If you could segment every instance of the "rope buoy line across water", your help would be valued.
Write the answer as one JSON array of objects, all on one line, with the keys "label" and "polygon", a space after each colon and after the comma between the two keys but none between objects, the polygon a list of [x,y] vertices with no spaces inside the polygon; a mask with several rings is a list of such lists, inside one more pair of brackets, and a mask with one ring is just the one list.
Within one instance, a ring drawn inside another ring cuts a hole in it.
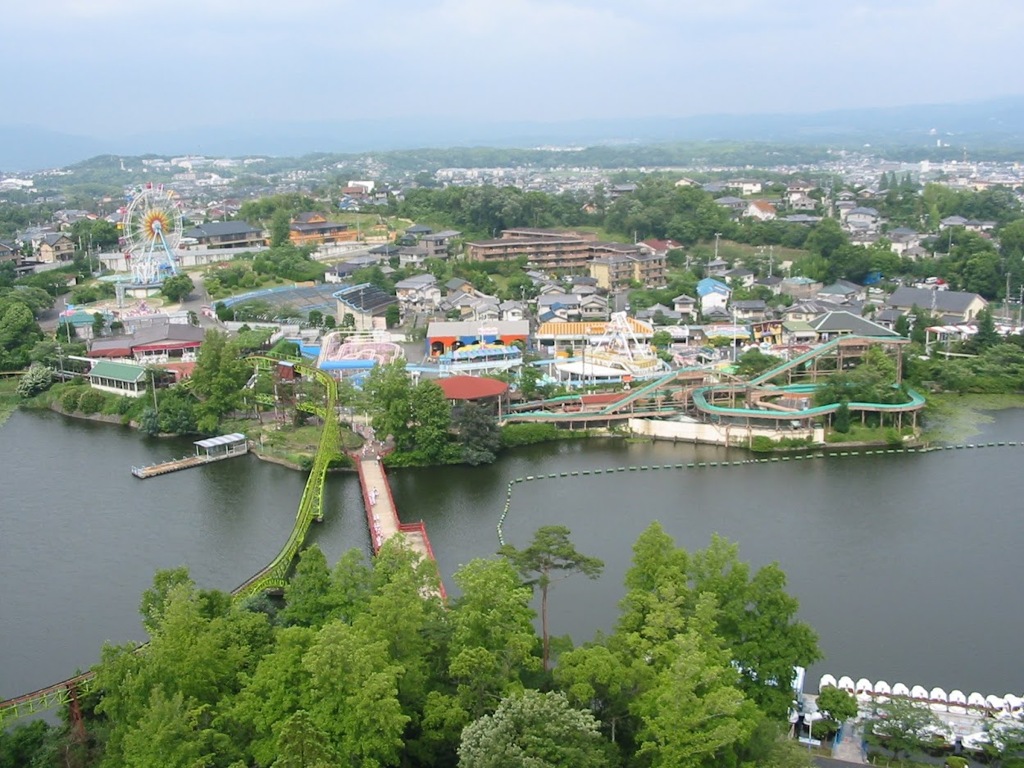
[{"label": "rope buoy line across water", "polygon": [[708,461],[655,465],[627,466],[568,471],[519,477],[509,481],[507,487],[506,498],[501,515],[496,527],[499,544],[505,546],[503,527],[511,506],[514,486],[521,483],[545,480],[607,475],[623,472],[717,468],[830,458],[902,454],[920,454],[954,450],[1005,447],[1013,448],[1024,447],[1024,442],[1010,441],[981,443],[966,443],[934,446],[841,451],[804,453],[780,456],[760,457],[729,461]]}]

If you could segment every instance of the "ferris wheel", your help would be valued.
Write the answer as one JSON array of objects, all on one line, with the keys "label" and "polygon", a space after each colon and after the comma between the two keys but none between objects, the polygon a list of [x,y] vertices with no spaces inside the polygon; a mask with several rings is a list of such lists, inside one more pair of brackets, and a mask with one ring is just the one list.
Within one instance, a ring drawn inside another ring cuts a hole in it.
[{"label": "ferris wheel", "polygon": [[182,238],[183,227],[180,201],[175,192],[165,189],[160,185],[148,184],[133,191],[129,196],[130,201],[126,207],[121,209],[122,216],[120,244],[132,274],[132,283],[143,285],[153,285],[178,272],[174,250]]}]

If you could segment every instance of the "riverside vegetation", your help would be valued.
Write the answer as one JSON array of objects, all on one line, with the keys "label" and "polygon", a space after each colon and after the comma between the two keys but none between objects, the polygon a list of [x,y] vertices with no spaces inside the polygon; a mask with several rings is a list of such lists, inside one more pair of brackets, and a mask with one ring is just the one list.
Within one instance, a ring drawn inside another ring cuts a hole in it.
[{"label": "riverside vegetation", "polygon": [[[90,692],[80,697],[83,728],[33,723],[0,736],[1,765],[170,767],[321,766],[502,766],[533,765],[694,767],[713,766],[809,767],[808,754],[783,737],[794,664],[809,665],[821,656],[814,631],[796,618],[798,607],[777,564],[754,570],[740,560],[736,546],[716,536],[705,550],[681,550],[656,523],[635,542],[619,617],[613,631],[575,648],[566,637],[542,641],[535,631],[531,583],[547,591],[562,576],[579,572],[596,579],[601,563],[574,551],[565,529],[539,529],[529,547],[465,564],[454,576],[459,595],[446,605],[436,596],[437,569],[392,539],[370,564],[359,551],[347,552],[332,569],[316,546],[303,552],[281,603],[259,596],[240,602],[223,593],[197,588],[184,569],[158,572],[139,609],[151,640],[144,648],[106,646]],[[557,612],[557,590],[544,602]]]}]

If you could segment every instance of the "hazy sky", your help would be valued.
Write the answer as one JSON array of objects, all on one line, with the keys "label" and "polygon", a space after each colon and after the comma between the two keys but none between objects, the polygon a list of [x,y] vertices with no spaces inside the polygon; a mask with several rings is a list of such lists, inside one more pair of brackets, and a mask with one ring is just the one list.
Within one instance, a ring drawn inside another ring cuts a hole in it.
[{"label": "hazy sky", "polygon": [[1024,4],[1013,0],[427,0],[201,0],[147,3],[137,0],[0,0],[4,34],[0,52],[0,100],[8,109],[0,122],[24,122],[78,134],[118,134],[255,120],[308,121],[371,117],[554,121],[579,118],[808,111],[836,108],[977,100],[1024,91],[1017,59]]}]

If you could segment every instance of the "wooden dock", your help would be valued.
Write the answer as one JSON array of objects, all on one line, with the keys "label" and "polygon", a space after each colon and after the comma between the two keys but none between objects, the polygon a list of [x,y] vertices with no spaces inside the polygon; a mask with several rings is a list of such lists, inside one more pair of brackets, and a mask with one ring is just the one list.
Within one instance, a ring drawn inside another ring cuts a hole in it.
[{"label": "wooden dock", "polygon": [[246,454],[248,453],[248,444],[244,435],[240,433],[229,434],[194,442],[197,454],[152,465],[140,467],[132,466],[131,471],[134,476],[141,479],[146,479]]}]

